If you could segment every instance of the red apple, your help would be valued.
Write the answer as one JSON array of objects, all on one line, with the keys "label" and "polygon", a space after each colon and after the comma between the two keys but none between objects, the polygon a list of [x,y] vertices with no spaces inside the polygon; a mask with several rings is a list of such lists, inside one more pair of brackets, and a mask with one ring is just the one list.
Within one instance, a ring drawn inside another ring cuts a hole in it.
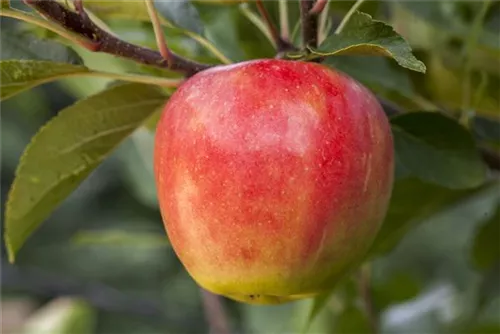
[{"label": "red apple", "polygon": [[386,213],[393,183],[393,144],[389,123],[380,105],[372,93],[352,78],[316,63],[267,59],[216,67],[199,73],[187,80],[171,97],[158,124],[155,142],[155,173],[160,207],[166,230],[176,254],[195,281],[209,291],[249,303],[279,303],[311,296],[326,290],[343,274],[362,258],[372,243]]}]

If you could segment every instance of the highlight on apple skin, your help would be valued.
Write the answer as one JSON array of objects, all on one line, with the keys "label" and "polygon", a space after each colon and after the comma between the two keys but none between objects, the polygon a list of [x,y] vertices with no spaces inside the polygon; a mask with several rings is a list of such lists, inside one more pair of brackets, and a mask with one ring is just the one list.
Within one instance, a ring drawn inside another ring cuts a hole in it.
[{"label": "highlight on apple skin", "polygon": [[215,67],[199,73],[189,79],[174,93],[165,107],[157,128],[155,143],[155,174],[160,208],[166,231],[176,254],[194,280],[207,290],[242,302],[260,304],[275,304],[313,296],[328,289],[367,253],[386,214],[393,186],[394,150],[389,123],[379,103],[370,91],[350,77],[320,64],[296,61],[265,59]]}]

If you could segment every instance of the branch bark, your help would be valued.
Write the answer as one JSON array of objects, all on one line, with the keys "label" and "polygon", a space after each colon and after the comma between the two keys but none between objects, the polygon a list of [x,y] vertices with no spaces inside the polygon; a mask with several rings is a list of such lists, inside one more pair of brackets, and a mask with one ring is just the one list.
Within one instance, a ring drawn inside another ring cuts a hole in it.
[{"label": "branch bark", "polygon": [[54,0],[23,0],[25,4],[33,8],[48,20],[58,24],[64,28],[89,40],[88,44],[82,45],[93,52],[101,52],[124,58],[131,59],[139,63],[168,69],[184,73],[187,77],[206,69],[212,66],[210,65],[198,63],[184,58],[170,51],[170,53],[168,61],[158,52],[151,49],[126,42],[112,35],[101,28],[89,19],[83,10],[79,10],[79,13],[74,12]]},{"label": "branch bark", "polygon": [[302,27],[302,34],[303,46],[317,47],[318,31],[318,15],[310,12],[314,6],[315,2],[314,0],[300,0],[301,23]]}]

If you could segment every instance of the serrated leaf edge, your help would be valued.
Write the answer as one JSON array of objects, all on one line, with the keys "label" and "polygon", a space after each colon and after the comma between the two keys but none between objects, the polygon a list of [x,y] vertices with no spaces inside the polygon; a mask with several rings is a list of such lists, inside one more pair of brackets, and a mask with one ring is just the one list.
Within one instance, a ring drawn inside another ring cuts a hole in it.
[{"label": "serrated leaf edge", "polygon": [[[15,255],[22,245],[14,247],[10,239],[8,231],[10,228],[6,222],[7,222],[9,214],[12,209],[12,194],[16,189],[16,181],[22,168],[26,163],[26,157],[28,153],[32,148],[40,134],[42,133],[69,108],[73,108],[101,94],[111,92],[123,86],[119,85],[80,100],[68,107],[64,109],[42,126],[32,138],[24,150],[15,171],[14,179],[7,195],[7,200],[5,210],[5,234],[4,238],[7,250],[9,263],[14,263],[15,259]],[[66,180],[71,177],[79,175],[93,165],[97,165],[104,160],[105,156],[101,157],[103,158],[96,159],[94,163],[82,166],[81,170],[77,169],[71,173],[61,176],[58,180]],[[25,236],[31,232],[37,226],[31,226],[20,235]],[[111,153],[121,142],[121,141],[108,152]],[[166,96],[164,100],[153,100],[157,102],[164,101],[168,98]],[[49,186],[49,189],[53,189],[57,184]],[[144,122],[138,122],[137,127],[141,126]],[[156,109],[152,109],[153,113]],[[125,140],[126,136],[122,139]]]},{"label": "serrated leaf edge", "polygon": [[[0,83],[0,88],[8,87],[12,87],[18,85],[26,85],[25,87],[10,94],[3,95],[0,91],[0,101],[5,100],[18,94],[37,86],[53,81],[63,78],[74,76],[78,76],[93,73],[88,67],[81,65],[75,65],[67,63],[63,63],[47,61],[33,60],[26,60],[22,62],[29,62],[42,63],[62,65],[69,67],[74,67],[75,71],[76,72],[72,72],[50,76],[38,80],[34,80],[12,83],[7,85]],[[15,60],[0,60],[0,66],[3,64],[18,62],[21,62],[21,60]]]},{"label": "serrated leaf edge", "polygon": [[351,45],[347,47],[343,48],[332,53],[322,52],[314,48],[308,47],[308,49],[311,53],[316,54],[322,56],[330,56],[342,54],[351,49],[354,49],[363,46],[367,46],[374,47],[378,49],[382,49],[383,53],[389,55],[393,59],[401,66],[405,68],[419,72],[424,73],[426,72],[426,67],[424,63],[416,58],[412,53],[412,49],[410,45],[405,38],[395,31],[393,27],[380,20],[374,20],[371,15],[358,11],[354,12],[371,20],[371,24],[381,24],[385,27],[390,28],[392,32],[406,44],[409,53],[411,57],[411,61],[415,62],[415,66],[408,66],[403,63],[396,57],[394,57],[394,54],[387,49],[375,44],[369,43],[363,43]]}]

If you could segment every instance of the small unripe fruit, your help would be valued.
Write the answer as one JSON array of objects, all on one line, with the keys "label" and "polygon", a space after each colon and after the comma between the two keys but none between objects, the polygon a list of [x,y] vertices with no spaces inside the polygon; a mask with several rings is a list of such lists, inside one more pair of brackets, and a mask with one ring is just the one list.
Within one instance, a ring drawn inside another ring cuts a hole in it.
[{"label": "small unripe fruit", "polygon": [[166,106],[157,128],[155,147],[155,174],[162,217],[173,248],[190,275],[205,289],[238,300],[250,303],[280,303],[311,296],[329,289],[332,284],[363,257],[374,240],[386,213],[393,185],[394,152],[390,127],[384,112],[373,94],[352,78],[317,63],[268,59],[216,67],[199,73],[187,80],[172,96]]}]

